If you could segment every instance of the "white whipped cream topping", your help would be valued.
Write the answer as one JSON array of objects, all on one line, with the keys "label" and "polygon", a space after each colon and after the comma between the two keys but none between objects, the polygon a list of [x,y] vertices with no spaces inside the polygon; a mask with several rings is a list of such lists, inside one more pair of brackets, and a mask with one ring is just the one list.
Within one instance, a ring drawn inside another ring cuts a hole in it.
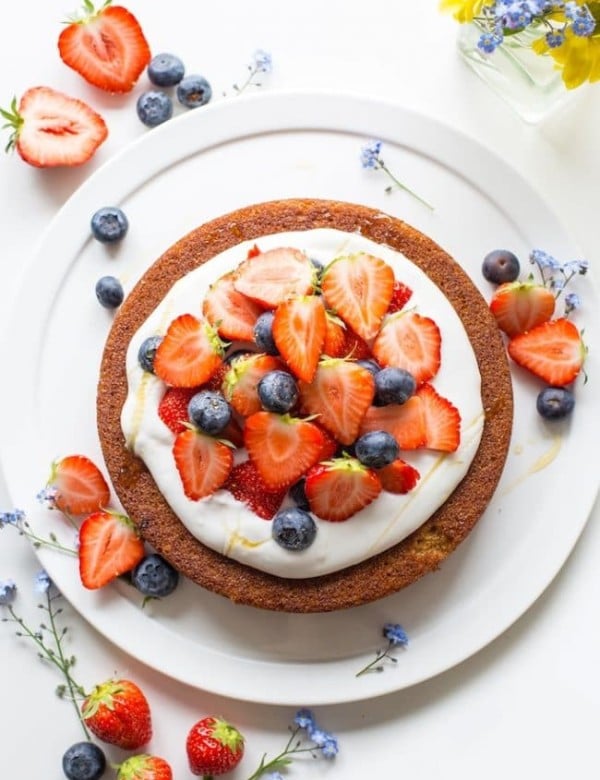
[{"label": "white whipped cream topping", "polygon": [[[175,513],[194,536],[207,546],[246,565],[286,578],[306,578],[339,570],[366,559],[395,545],[423,524],[454,490],[466,473],[479,445],[484,419],[480,390],[480,376],[474,352],[460,319],[444,295],[419,268],[397,251],[356,234],[326,229],[268,235],[230,248],[178,281],[132,339],[127,355],[128,396],[122,411],[121,424],[128,446],[145,462],[157,485]],[[200,318],[202,301],[209,284],[222,274],[236,268],[256,242],[261,250],[287,246],[301,249],[325,264],[341,254],[365,252],[381,258],[393,268],[397,278],[414,290],[408,306],[437,322],[442,334],[442,365],[432,384],[459,409],[461,417],[461,444],[452,455],[423,450],[402,452],[400,456],[419,470],[421,477],[415,488],[406,495],[396,495],[384,492],[371,504],[344,522],[332,523],[315,518],[318,530],[314,543],[305,551],[295,552],[283,549],[271,538],[271,522],[261,519],[224,489],[198,502],[185,497],[172,453],[174,436],[158,417],[158,406],[166,387],[163,382],[140,368],[137,357],[139,347],[146,337],[164,333],[171,320],[182,313],[190,313]]]}]

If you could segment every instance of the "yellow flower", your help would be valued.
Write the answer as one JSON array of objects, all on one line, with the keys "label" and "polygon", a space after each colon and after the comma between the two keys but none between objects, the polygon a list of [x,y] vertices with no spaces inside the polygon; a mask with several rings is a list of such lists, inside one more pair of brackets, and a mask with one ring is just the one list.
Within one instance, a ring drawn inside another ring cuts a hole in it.
[{"label": "yellow flower", "polygon": [[567,29],[564,42],[560,47],[550,48],[543,37],[538,40],[532,45],[537,54],[552,56],[558,67],[562,69],[562,78],[565,85],[568,89],[574,89],[587,81],[594,82],[600,80],[600,32],[588,37],[575,36],[571,30]]},{"label": "yellow flower", "polygon": [[455,18],[462,23],[472,21],[474,17],[478,15],[484,5],[490,4],[490,0],[440,0],[440,10],[452,12]]}]

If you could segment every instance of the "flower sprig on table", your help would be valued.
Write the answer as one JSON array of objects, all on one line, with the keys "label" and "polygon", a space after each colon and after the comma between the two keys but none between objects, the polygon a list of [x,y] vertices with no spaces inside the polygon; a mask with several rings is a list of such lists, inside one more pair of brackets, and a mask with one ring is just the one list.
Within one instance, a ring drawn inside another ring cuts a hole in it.
[{"label": "flower sprig on table", "polygon": [[364,169],[381,170],[393,182],[384,189],[387,194],[391,194],[396,189],[403,190],[431,210],[434,208],[431,204],[421,197],[414,191],[401,182],[392,172],[381,157],[382,141],[378,139],[373,139],[362,146],[360,157],[361,164]]},{"label": "flower sprig on table", "polygon": [[[544,250],[534,249],[529,254],[530,263],[536,266],[540,275],[543,286],[552,290],[557,300],[574,277],[578,275],[584,275],[588,272],[589,264],[587,260],[571,260],[563,263]],[[564,298],[564,316],[568,317],[570,313],[577,309],[581,306],[581,300],[578,294],[574,292],[567,292]]]},{"label": "flower sprig on table", "polygon": [[20,509],[16,509],[9,511],[0,513],[0,530],[9,527],[13,528],[21,535],[27,538],[35,548],[44,547],[57,550],[64,553],[75,556],[77,555],[76,549],[68,547],[60,543],[55,533],[51,532],[48,538],[41,537],[34,532],[28,522],[24,511]]},{"label": "flower sprig on table", "polygon": [[262,49],[256,49],[252,56],[252,60],[247,66],[247,75],[244,81],[239,86],[237,83],[233,84],[233,89],[237,95],[242,94],[249,86],[262,87],[262,81],[257,81],[257,77],[261,74],[267,74],[271,72],[273,66],[272,55],[268,52]]},{"label": "flower sprig on table", "polygon": [[492,55],[506,38],[525,31],[534,35],[528,44],[537,55],[549,55],[554,59],[556,67],[560,69],[564,85],[570,89],[575,88],[587,81],[592,82],[600,80],[600,1],[565,0],[440,0],[440,9],[451,11],[456,19],[462,23],[476,22],[482,29],[477,48],[485,55]]}]

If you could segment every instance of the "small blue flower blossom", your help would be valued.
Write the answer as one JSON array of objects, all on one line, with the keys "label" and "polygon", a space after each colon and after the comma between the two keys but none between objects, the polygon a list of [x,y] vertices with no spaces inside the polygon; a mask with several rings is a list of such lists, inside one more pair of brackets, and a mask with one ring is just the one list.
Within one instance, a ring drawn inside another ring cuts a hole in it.
[{"label": "small blue flower blossom", "polygon": [[579,308],[581,305],[581,300],[579,296],[574,292],[566,293],[565,300],[565,309],[566,313],[569,313],[575,309]]},{"label": "small blue flower blossom", "polygon": [[49,509],[55,509],[55,501],[57,493],[56,487],[52,486],[46,486],[37,493],[36,498],[38,502],[44,506]]},{"label": "small blue flower blossom", "polygon": [[553,277],[550,281],[550,287],[555,290],[559,291],[563,289],[565,285],[565,281],[562,279]]},{"label": "small blue flower blossom", "polygon": [[559,47],[563,44],[565,40],[565,36],[563,30],[553,30],[546,33],[545,38],[546,42],[550,48],[555,48]]},{"label": "small blue flower blossom", "polygon": [[299,728],[310,730],[315,728],[315,721],[314,716],[311,710],[305,708],[301,708],[296,714],[294,718],[294,722]]},{"label": "small blue flower blossom", "polygon": [[17,587],[15,582],[11,579],[0,581],[0,606],[10,606],[15,600],[17,592]]},{"label": "small blue flower blossom", "polygon": [[394,646],[406,646],[409,640],[408,636],[402,626],[397,624],[388,623],[384,625],[383,632],[383,636]]},{"label": "small blue flower blossom", "polygon": [[34,588],[35,592],[41,594],[46,594],[49,590],[52,585],[52,582],[48,574],[45,570],[41,570],[35,575]]},{"label": "small blue flower blossom", "polygon": [[533,249],[530,254],[530,262],[536,264],[541,269],[560,270],[562,266],[560,262],[554,257],[545,251],[538,249]]},{"label": "small blue flower blossom", "polygon": [[480,37],[477,44],[479,50],[486,54],[490,54],[494,52],[503,41],[503,36],[495,32],[485,32]]},{"label": "small blue flower blossom", "polygon": [[333,735],[323,730],[316,725],[311,729],[309,729],[308,735],[317,747],[322,748],[329,742],[336,740]]},{"label": "small blue flower blossom", "polygon": [[0,529],[5,525],[11,525],[16,527],[20,527],[25,517],[24,511],[19,509],[15,509],[15,510],[7,512],[0,513]]},{"label": "small blue flower blossom", "polygon": [[284,780],[283,775],[279,772],[273,772],[264,776],[265,780]]},{"label": "small blue flower blossom", "polygon": [[373,140],[362,146],[361,151],[361,156],[360,156],[362,167],[366,169],[372,169],[376,168],[379,162],[379,157],[382,146],[382,140]]},{"label": "small blue flower blossom", "polygon": [[338,743],[336,738],[330,736],[322,746],[321,749],[322,755],[326,758],[331,759],[335,757],[339,751]]},{"label": "small blue flower blossom", "polygon": [[579,13],[580,7],[574,0],[569,0],[571,1],[565,3],[564,8],[564,12],[566,16],[570,21],[576,19]]},{"label": "small blue flower blossom", "polygon": [[572,22],[571,28],[574,34],[579,37],[588,37],[592,35],[595,29],[596,23],[594,18],[589,13],[580,15]]},{"label": "small blue flower blossom", "polygon": [[272,69],[272,55],[268,52],[258,48],[253,55],[253,66],[256,72],[269,73]]}]

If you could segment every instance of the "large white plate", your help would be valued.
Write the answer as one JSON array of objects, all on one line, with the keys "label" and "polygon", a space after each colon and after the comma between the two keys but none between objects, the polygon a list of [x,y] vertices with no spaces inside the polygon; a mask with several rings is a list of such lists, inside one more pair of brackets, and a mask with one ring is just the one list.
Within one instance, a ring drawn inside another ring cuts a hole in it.
[{"label": "large white plate", "polygon": [[[550,209],[517,173],[479,144],[434,121],[391,104],[349,96],[272,93],[225,101],[191,113],[152,131],[102,168],[69,200],[46,233],[24,277],[12,318],[18,340],[5,333],[3,399],[0,409],[2,466],[14,504],[25,508],[34,527],[72,541],[73,531],[58,515],[42,509],[33,498],[46,479],[49,463],[57,456],[80,451],[102,462],[95,427],[95,390],[99,359],[112,316],[95,301],[94,284],[102,274],[118,274],[128,290],[153,260],[176,239],[206,220],[248,203],[296,196],[333,198],[375,206],[403,218],[433,237],[460,261],[488,296],[491,288],[480,278],[481,259],[490,248],[507,245],[525,257],[530,248],[540,245],[565,260],[578,254]],[[42,562],[67,598],[105,636],[143,662],[190,685],[240,699],[279,704],[320,704],[364,699],[409,686],[450,668],[491,641],[527,609],[558,572],[585,524],[597,492],[598,476],[591,468],[600,435],[600,419],[593,408],[593,390],[599,378],[595,349],[587,362],[593,385],[577,388],[577,409],[568,424],[546,425],[534,412],[536,385],[521,373],[515,373],[516,417],[510,456],[497,494],[475,531],[439,571],[400,593],[373,604],[335,614],[305,615],[275,614],[235,605],[186,581],[172,597],[142,608],[139,594],[122,582],[96,593],[82,589],[72,557],[40,550]],[[360,145],[373,136],[384,140],[383,156],[390,169],[436,206],[433,213],[402,192],[385,195],[385,175],[360,168]],[[130,217],[131,229],[122,245],[109,249],[89,238],[89,218],[98,207],[119,203]],[[403,623],[411,645],[385,673],[354,677],[382,643],[381,626],[388,621]],[[588,278],[581,279],[584,305],[577,319],[585,325],[587,343],[598,345],[598,299]]]}]

